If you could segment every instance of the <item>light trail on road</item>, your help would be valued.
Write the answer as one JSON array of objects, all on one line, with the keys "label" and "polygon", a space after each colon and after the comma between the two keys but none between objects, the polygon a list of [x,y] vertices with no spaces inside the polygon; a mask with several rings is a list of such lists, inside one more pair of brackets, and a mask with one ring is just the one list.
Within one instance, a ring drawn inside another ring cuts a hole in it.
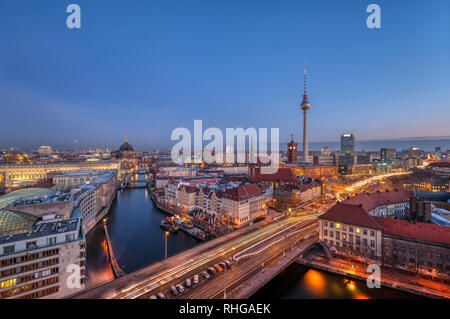
[{"label": "light trail on road", "polygon": [[197,257],[186,262],[184,261],[179,265],[164,270],[156,274],[133,285],[131,292],[128,287],[118,291],[114,290],[107,293],[102,297],[107,299],[116,298],[124,299],[127,298],[137,298],[161,286],[162,284],[167,285],[178,278],[210,263],[219,258],[224,258],[228,254],[233,253],[245,247],[250,244],[259,240],[291,224],[308,218],[296,217],[298,218],[289,218],[274,222],[260,229],[255,230],[249,233],[229,241],[214,249],[215,253],[208,250],[202,253]]},{"label": "light trail on road", "polygon": [[[235,265],[231,271],[227,269],[227,281],[226,279],[227,292],[231,293],[233,287],[254,275],[260,270],[263,264],[267,267],[272,262],[278,258],[283,256],[283,251],[295,246],[295,244],[309,234],[313,233],[317,227],[316,223],[299,230],[296,234],[285,241],[281,241],[276,244],[269,247],[256,257],[249,258]],[[217,274],[210,280],[197,287],[196,289],[191,288],[187,293],[178,296],[175,298],[192,299],[201,299],[222,297],[225,285],[225,276],[223,271],[222,273]]]}]

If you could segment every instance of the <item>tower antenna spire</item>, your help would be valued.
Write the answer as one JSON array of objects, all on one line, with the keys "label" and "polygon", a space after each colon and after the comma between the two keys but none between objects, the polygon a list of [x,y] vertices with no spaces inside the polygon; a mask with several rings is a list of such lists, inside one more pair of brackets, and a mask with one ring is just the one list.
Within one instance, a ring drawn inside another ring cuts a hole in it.
[{"label": "tower antenna spire", "polygon": [[306,97],[307,93],[307,78],[306,80],[307,73],[307,69],[306,62],[304,62],[304,94]]}]

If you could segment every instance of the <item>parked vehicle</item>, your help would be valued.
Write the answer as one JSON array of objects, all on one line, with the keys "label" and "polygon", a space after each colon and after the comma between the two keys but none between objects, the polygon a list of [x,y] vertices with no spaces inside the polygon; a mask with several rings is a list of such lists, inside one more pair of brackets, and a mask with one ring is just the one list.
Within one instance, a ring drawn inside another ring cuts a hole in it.
[{"label": "parked vehicle", "polygon": [[208,270],[210,272],[213,274],[214,274],[218,271],[214,268],[212,267],[209,267]]},{"label": "parked vehicle", "polygon": [[191,284],[191,280],[192,279],[188,278],[186,280],[186,287],[189,288],[191,287],[192,283]]},{"label": "parked vehicle", "polygon": [[180,293],[183,293],[184,291],[184,289],[183,285],[179,284],[177,284],[176,287]]},{"label": "parked vehicle", "polygon": [[158,298],[154,295],[152,295],[148,298],[151,299],[156,299]]},{"label": "parked vehicle", "polygon": [[218,271],[219,271],[219,272],[223,270],[222,267],[217,264],[216,263],[213,267]]},{"label": "parked vehicle", "polygon": [[231,268],[231,263],[232,265],[231,259],[232,258],[229,259],[224,261],[228,267],[229,268]]},{"label": "parked vehicle", "polygon": [[222,268],[226,269],[227,268],[227,264],[224,262],[220,262],[219,264]]},{"label": "parked vehicle", "polygon": [[179,293],[176,287],[174,286],[171,287],[171,292],[173,296],[177,296]]},{"label": "parked vehicle", "polygon": [[195,275],[193,278],[193,280],[194,284],[198,284],[199,282],[199,275]]},{"label": "parked vehicle", "polygon": [[202,274],[205,279],[209,279],[210,277],[210,275],[206,272],[208,271],[203,271]]},{"label": "parked vehicle", "polygon": [[165,294],[161,292],[157,294],[157,298],[160,299],[166,299],[167,298]]}]

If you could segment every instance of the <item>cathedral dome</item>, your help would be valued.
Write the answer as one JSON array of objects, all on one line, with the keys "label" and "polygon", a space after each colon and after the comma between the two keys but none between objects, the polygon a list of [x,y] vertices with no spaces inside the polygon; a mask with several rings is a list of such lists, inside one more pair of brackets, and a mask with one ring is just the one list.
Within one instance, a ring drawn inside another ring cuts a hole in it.
[{"label": "cathedral dome", "polygon": [[132,151],[134,150],[132,145],[128,143],[128,140],[126,139],[124,144],[121,145],[119,149],[121,151]]}]

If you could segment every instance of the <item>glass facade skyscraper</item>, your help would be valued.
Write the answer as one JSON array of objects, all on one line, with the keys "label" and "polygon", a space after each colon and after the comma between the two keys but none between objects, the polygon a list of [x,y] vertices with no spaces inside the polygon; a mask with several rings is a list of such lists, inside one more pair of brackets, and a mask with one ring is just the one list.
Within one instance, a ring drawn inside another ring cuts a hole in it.
[{"label": "glass facade skyscraper", "polygon": [[353,134],[342,134],[341,137],[341,154],[344,155],[354,155],[355,153],[355,139]]}]

